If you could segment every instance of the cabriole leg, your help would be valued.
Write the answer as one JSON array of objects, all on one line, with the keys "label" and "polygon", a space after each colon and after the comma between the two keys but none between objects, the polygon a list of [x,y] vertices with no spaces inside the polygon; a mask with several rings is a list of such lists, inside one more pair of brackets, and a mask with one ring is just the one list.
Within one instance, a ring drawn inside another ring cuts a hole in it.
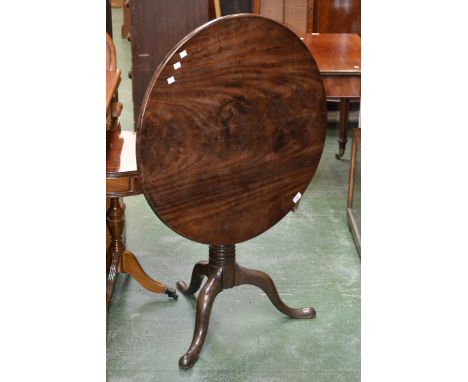
[{"label": "cabriole leg", "polygon": [[213,269],[207,281],[200,292],[197,300],[197,304],[195,326],[193,338],[190,346],[188,350],[179,360],[179,367],[182,369],[187,369],[193,366],[196,361],[203,346],[206,336],[208,328],[209,320],[213,303],[217,295],[222,289],[222,284],[221,280],[222,276],[222,268],[218,268],[215,272]]},{"label": "cabriole leg", "polygon": [[236,272],[236,285],[240,285],[247,284],[256,286],[263,290],[275,307],[281,312],[288,316],[295,318],[312,318],[316,316],[316,312],[314,308],[310,307],[297,309],[289,307],[282,301],[272,280],[266,273],[256,270],[247,269],[237,265]]},{"label": "cabriole leg", "polygon": [[178,281],[176,285],[178,289],[182,294],[187,295],[191,295],[197,292],[200,288],[204,277],[209,275],[209,265],[207,261],[200,261],[194,266],[190,283],[188,287],[184,281]]}]

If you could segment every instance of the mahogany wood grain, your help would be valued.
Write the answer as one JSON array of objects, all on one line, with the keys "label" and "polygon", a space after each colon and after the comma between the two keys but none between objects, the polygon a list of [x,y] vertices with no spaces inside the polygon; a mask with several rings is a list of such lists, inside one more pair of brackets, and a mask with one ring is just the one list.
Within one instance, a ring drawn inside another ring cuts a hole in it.
[{"label": "mahogany wood grain", "polygon": [[313,307],[295,309],[288,306],[282,301],[271,278],[263,272],[240,267],[235,260],[235,244],[249,239],[269,229],[296,205],[298,195],[304,193],[317,168],[324,147],[326,119],[325,92],[319,70],[307,48],[293,32],[280,23],[257,15],[239,14],[219,18],[195,30],[175,46],[154,74],[143,101],[137,132],[137,161],[145,197],[154,211],[168,226],[189,239],[209,244],[209,262],[198,262],[194,267],[190,285],[180,281],[177,285],[182,294],[193,294],[200,288],[204,277],[209,278],[198,294],[194,333],[188,350],[179,360],[179,368],[186,369],[192,367],[198,358],[206,337],[212,307],[217,294],[226,289],[245,284],[254,285],[262,289],[279,311],[293,318],[309,319],[316,316]]},{"label": "mahogany wood grain", "polygon": [[[295,206],[293,199],[298,193],[303,194],[315,172],[321,156],[325,139],[326,113],[325,93],[319,71],[309,51],[295,34],[279,23],[256,15],[240,14],[217,19],[192,32],[170,52],[152,79],[143,103],[137,136],[137,158],[144,194],[153,210],[168,226],[189,239],[206,244],[234,244],[253,238],[273,226]],[[182,64],[178,70],[173,67],[176,63]],[[188,55],[181,59],[184,50]],[[172,76],[176,82],[169,83]]]},{"label": "mahogany wood grain", "polygon": [[322,75],[360,75],[361,71],[361,41],[359,35],[352,33],[309,33],[304,36],[303,42],[311,52],[315,59]]},{"label": "mahogany wood grain", "polygon": [[341,99],[345,98],[352,99],[359,99],[361,95],[361,81],[360,76],[346,76],[338,75],[336,76],[328,75],[323,77],[323,81],[327,98],[331,99],[335,99],[337,98]]},{"label": "mahogany wood grain", "polygon": [[361,0],[314,0],[313,17],[313,31],[321,33],[354,33],[361,34]]}]

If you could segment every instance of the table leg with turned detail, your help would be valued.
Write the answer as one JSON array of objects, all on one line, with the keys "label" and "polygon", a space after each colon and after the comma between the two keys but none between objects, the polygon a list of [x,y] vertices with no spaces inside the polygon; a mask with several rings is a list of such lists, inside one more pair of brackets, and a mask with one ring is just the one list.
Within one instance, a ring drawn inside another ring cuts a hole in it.
[{"label": "table leg with turned detail", "polygon": [[122,239],[125,221],[125,214],[119,199],[121,197],[141,194],[141,190],[138,171],[136,170],[135,147],[135,132],[123,131],[107,131],[106,195],[110,199],[110,205],[107,212],[107,226],[111,237],[110,244],[108,249],[111,263],[107,274],[106,297],[106,303],[108,308],[118,273],[126,273],[133,277],[139,284],[149,291],[156,293],[163,293],[177,300],[178,296],[175,289],[167,287],[167,285],[150,277],[143,269],[134,254],[126,249]]},{"label": "table leg with turned detail", "polygon": [[175,289],[167,287],[166,285],[153,279],[147,275],[132,252],[126,250],[122,240],[122,236],[125,219],[124,212],[122,208],[118,197],[110,198],[110,206],[107,212],[107,224],[111,237],[111,242],[109,249],[111,263],[107,278],[106,293],[106,303],[108,307],[111,298],[114,285],[118,274],[121,273],[127,273],[142,285],[146,289],[155,293],[163,293],[177,300],[177,295]]}]

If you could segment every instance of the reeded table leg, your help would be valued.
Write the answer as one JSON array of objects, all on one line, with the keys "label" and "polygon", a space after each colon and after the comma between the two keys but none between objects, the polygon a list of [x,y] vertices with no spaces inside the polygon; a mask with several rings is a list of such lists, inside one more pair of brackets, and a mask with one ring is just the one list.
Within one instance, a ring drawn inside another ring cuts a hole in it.
[{"label": "reeded table leg", "polygon": [[213,303],[217,295],[222,289],[222,283],[221,279],[222,275],[222,268],[218,268],[215,272],[212,271],[206,283],[201,290],[197,300],[197,304],[195,326],[193,338],[190,346],[188,350],[179,360],[179,367],[182,369],[187,369],[193,366],[196,361],[203,346],[206,336],[208,328],[209,320]]},{"label": "reeded table leg", "polygon": [[316,316],[316,312],[314,308],[310,307],[298,309],[289,307],[282,301],[272,280],[266,273],[256,270],[247,269],[237,265],[236,270],[236,285],[240,285],[247,284],[256,286],[263,290],[277,309],[286,315],[295,318],[312,318]]},{"label": "reeded table leg", "polygon": [[176,285],[180,292],[185,295],[191,295],[197,292],[200,288],[204,277],[209,275],[209,265],[207,261],[200,261],[194,266],[192,274],[191,281],[188,287],[184,281],[178,281]]},{"label": "reeded table leg", "polygon": [[123,253],[126,250],[122,240],[122,235],[124,224],[124,213],[120,203],[119,199],[114,197],[115,198],[110,198],[110,205],[106,215],[107,226],[111,237],[111,241],[108,250],[111,259],[111,263],[108,275],[107,274],[106,297],[106,304],[109,305],[114,285],[118,274],[120,270],[119,267]]}]

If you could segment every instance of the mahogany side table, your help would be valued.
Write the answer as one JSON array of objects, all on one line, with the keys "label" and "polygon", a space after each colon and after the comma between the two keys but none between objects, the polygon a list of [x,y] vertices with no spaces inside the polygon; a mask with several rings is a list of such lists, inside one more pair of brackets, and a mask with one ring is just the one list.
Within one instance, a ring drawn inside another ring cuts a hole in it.
[{"label": "mahogany side table", "polygon": [[347,140],[347,132],[350,103],[351,100],[359,100],[361,93],[361,61],[360,57],[361,49],[361,43],[359,35],[351,33],[309,33],[304,35],[303,41],[311,52],[315,59],[323,79],[326,94],[328,99],[340,99],[339,136],[339,153],[335,155],[338,160],[344,155]]},{"label": "mahogany side table", "polygon": [[110,240],[106,262],[106,307],[108,308],[117,274],[124,272],[130,274],[145,288],[156,293],[165,293],[174,298],[178,297],[175,290],[158,281],[151,279],[143,270],[135,256],[125,248],[122,238],[125,220],[124,210],[121,205],[120,198],[126,196],[141,194],[139,175],[136,165],[136,141],[134,132],[122,132],[118,120],[122,107],[117,96],[117,89],[120,82],[121,71],[117,68],[115,47],[112,38],[106,33],[106,163],[106,197],[109,201],[109,207],[107,213],[107,225],[110,236]]},{"label": "mahogany side table", "polygon": [[106,196],[110,198],[110,206],[107,212],[107,224],[111,237],[109,251],[111,262],[107,276],[106,293],[106,303],[108,308],[116,278],[118,273],[127,273],[137,280],[146,289],[155,293],[164,293],[173,298],[178,298],[175,290],[158,281],[154,280],[145,273],[133,253],[127,250],[122,240],[122,236],[125,220],[124,211],[118,198],[122,197],[141,194],[139,175],[136,165],[135,143],[136,141],[135,132],[129,131],[108,131],[106,138]]},{"label": "mahogany side table", "polygon": [[179,281],[176,286],[184,295],[195,294],[202,285],[203,278],[208,277],[198,296],[194,334],[189,350],[179,359],[179,368],[191,368],[198,358],[206,337],[211,310],[216,297],[222,290],[249,283],[261,288],[279,311],[292,318],[314,318],[316,313],[312,307],[295,309],[286,305],[281,299],[272,280],[266,273],[241,267],[236,261],[235,245],[260,235],[281,220],[298,202],[314,175],[322,154],[326,133],[326,105],[325,92],[319,70],[308,49],[293,32],[281,24],[258,15],[238,14],[216,19],[196,29],[178,43],[166,57],[154,74],[142,105],[137,132],[137,157],[143,191],[151,208],[166,225],[186,238],[209,246],[209,261],[200,261],[194,266],[190,284]]}]

